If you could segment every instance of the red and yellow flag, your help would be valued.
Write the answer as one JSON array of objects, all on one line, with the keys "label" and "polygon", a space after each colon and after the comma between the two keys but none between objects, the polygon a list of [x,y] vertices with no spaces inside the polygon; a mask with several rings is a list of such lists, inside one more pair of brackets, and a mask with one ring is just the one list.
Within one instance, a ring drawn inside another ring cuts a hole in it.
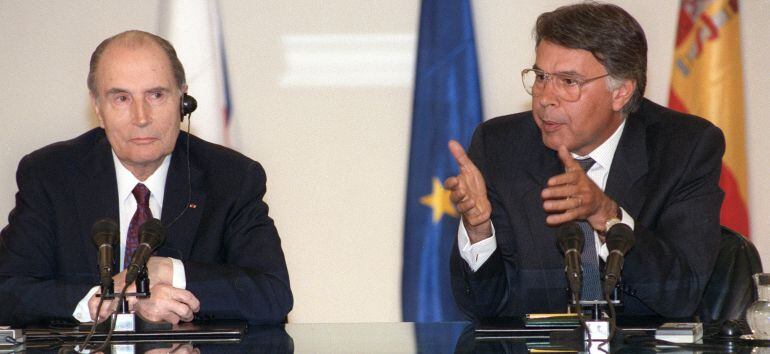
[{"label": "red and yellow flag", "polygon": [[706,118],[721,128],[725,135],[726,148],[719,185],[726,192],[721,211],[721,224],[749,236],[747,201],[747,168],[745,152],[743,88],[738,4],[737,0],[681,0],[669,102],[669,106],[673,109]]}]

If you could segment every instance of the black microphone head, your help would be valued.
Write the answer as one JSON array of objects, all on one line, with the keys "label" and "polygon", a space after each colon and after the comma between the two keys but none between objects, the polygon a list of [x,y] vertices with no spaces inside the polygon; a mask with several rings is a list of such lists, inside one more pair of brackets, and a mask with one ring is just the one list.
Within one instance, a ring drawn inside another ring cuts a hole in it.
[{"label": "black microphone head", "polygon": [[119,232],[117,223],[109,218],[103,218],[96,221],[92,227],[91,233],[94,244],[99,247],[105,244],[116,246],[119,244]]},{"label": "black microphone head", "polygon": [[154,250],[164,242],[166,234],[166,229],[158,219],[151,218],[141,225],[139,231],[140,240],[140,244],[147,244],[150,248]]},{"label": "black microphone head", "polygon": [[576,249],[580,253],[582,252],[584,244],[584,240],[582,232],[578,225],[574,222],[569,222],[561,225],[557,230],[557,241],[556,239],[557,246],[563,253],[571,249]]},{"label": "black microphone head", "polygon": [[635,244],[635,237],[632,229],[627,224],[619,223],[614,225],[607,231],[605,240],[609,252],[610,251],[617,250],[624,254]]}]

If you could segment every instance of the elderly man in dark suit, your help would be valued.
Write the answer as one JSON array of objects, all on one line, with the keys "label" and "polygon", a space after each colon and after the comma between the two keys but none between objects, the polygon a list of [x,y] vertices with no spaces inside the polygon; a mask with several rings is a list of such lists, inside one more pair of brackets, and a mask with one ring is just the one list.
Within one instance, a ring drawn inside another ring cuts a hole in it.
[{"label": "elderly man in dark suit", "polygon": [[[262,199],[265,193],[265,174],[260,164],[236,152],[179,131],[187,88],[182,65],[170,43],[154,34],[138,31],[127,31],[103,41],[92,55],[88,84],[94,110],[101,126],[74,139],[47,146],[24,157],[18,167],[16,204],[0,240],[0,323],[16,325],[59,319],[91,320],[96,318],[98,273],[96,249],[89,232],[96,219],[108,217],[118,221],[121,238],[118,262],[123,270],[129,263],[137,244],[137,229],[141,221],[152,217],[159,218],[168,229],[165,242],[147,263],[152,296],[145,299],[130,298],[130,309],[148,320],[176,323],[201,318],[247,319],[251,323],[274,323],[284,321],[293,304],[286,265],[277,232]],[[114,277],[116,292],[124,286],[125,271],[116,270]],[[101,308],[100,319],[107,315],[109,304]]]},{"label": "elderly man in dark suit", "polygon": [[[444,182],[463,217],[451,263],[452,285],[457,304],[472,318],[508,316],[537,312],[564,312],[568,302],[563,258],[555,245],[555,228],[573,220],[587,230],[582,258],[597,267],[607,253],[603,232],[619,222],[631,226],[637,242],[627,255],[622,275],[626,314],[683,317],[693,315],[713,267],[719,243],[719,212],[723,194],[718,185],[725,140],[720,130],[703,119],[671,111],[643,98],[646,81],[646,39],[640,25],[623,9],[609,4],[586,3],[563,7],[540,16],[536,25],[536,58],[533,67],[521,72],[525,88],[532,96],[532,111],[491,119],[477,128],[467,156],[456,141],[449,145],[462,171]],[[583,294],[597,289],[598,271],[584,271]]]}]

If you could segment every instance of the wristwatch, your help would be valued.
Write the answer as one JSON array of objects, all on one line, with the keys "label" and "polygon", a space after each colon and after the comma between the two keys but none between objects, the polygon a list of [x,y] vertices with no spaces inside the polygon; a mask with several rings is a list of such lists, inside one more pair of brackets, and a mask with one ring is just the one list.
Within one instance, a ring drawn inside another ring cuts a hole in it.
[{"label": "wristwatch", "polygon": [[612,217],[605,222],[605,226],[604,233],[608,232],[611,227],[617,224],[621,223],[621,221],[620,219],[616,217]]},{"label": "wristwatch", "polygon": [[619,223],[621,223],[622,213],[620,207],[618,206],[617,212],[615,217],[612,217],[608,219],[605,223],[605,227],[604,232],[606,233],[613,226]]}]

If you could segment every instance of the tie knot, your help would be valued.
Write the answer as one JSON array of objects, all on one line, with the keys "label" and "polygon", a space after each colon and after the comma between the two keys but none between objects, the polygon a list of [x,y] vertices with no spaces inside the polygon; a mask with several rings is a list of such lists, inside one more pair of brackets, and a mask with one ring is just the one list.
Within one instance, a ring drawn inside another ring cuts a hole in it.
[{"label": "tie knot", "polygon": [[132,193],[136,200],[138,205],[143,206],[149,206],[149,200],[150,192],[148,188],[142,183],[138,183],[132,191]]},{"label": "tie knot", "polygon": [[595,164],[595,160],[593,160],[593,159],[589,157],[581,160],[577,160],[578,163],[585,172],[586,172]]}]

